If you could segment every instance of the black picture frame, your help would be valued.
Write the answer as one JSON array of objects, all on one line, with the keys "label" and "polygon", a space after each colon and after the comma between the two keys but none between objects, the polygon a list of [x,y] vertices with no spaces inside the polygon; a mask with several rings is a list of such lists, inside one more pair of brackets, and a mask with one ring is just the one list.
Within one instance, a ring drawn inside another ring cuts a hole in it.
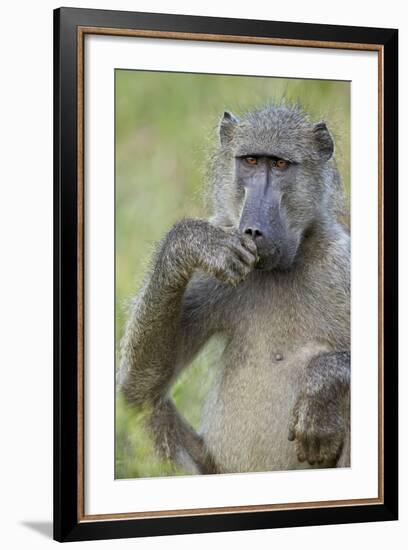
[{"label": "black picture frame", "polygon": [[[394,29],[355,27],[252,20],[67,8],[61,8],[54,11],[54,317],[54,538],[59,541],[67,541],[272,528],[282,527],[394,520],[398,518],[398,415],[397,411],[398,377],[397,369],[398,329],[397,301],[398,199],[397,179],[398,153],[398,31]],[[132,29],[163,32],[277,39],[332,43],[377,45],[381,48],[383,65],[382,90],[382,111],[383,237],[381,245],[383,250],[382,290],[383,304],[383,355],[384,359],[382,412],[383,440],[382,471],[383,491],[381,502],[346,506],[315,507],[266,511],[254,511],[107,520],[82,520],[80,512],[79,488],[84,479],[79,478],[78,427],[81,421],[77,407],[82,381],[77,368],[81,333],[77,313],[83,290],[78,287],[78,267],[80,263],[78,202],[81,198],[78,184],[78,141],[80,134],[77,117],[79,97],[78,90],[78,31],[80,27],[107,28],[119,30]]]}]

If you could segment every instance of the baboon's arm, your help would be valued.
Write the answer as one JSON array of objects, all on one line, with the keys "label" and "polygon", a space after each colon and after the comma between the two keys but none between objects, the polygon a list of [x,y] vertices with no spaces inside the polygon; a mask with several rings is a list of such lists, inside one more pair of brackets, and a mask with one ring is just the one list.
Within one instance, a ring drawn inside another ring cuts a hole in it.
[{"label": "baboon's arm", "polygon": [[305,387],[298,397],[292,416],[289,428],[289,440],[295,441],[298,458],[301,462],[306,460],[311,464],[323,462],[327,465],[350,466],[350,460],[350,360],[350,352],[332,352],[318,355],[312,359],[306,369],[305,378]]},{"label": "baboon's arm", "polygon": [[[220,329],[222,290],[229,287],[220,284],[219,280],[235,285],[253,268],[256,250],[252,242],[247,245],[255,252],[249,252],[242,243],[243,238],[227,233],[203,220],[185,220],[173,227],[163,240],[157,251],[151,274],[141,291],[132,304],[130,315],[121,345],[121,357],[119,377],[119,386],[128,402],[134,405],[149,405],[152,411],[149,423],[159,450],[166,458],[185,463],[186,453],[202,473],[211,472],[211,460],[206,453],[202,440],[179,414],[168,396],[171,385],[184,366],[188,364],[212,334]],[[213,276],[197,275],[197,269]]]},{"label": "baboon's arm", "polygon": [[121,353],[121,388],[128,402],[135,405],[147,405],[151,413],[148,417],[147,426],[153,438],[157,450],[162,458],[169,459],[188,467],[191,460],[200,473],[213,473],[212,462],[205,448],[202,440],[192,427],[182,418],[168,395],[172,383],[183,368],[187,366],[216,329],[216,314],[208,311],[209,304],[205,297],[211,295],[215,281],[207,278],[207,283],[183,285],[169,290],[166,283],[160,283],[154,271],[150,280],[136,299],[122,344]]},{"label": "baboon's arm", "polygon": [[166,394],[177,375],[190,362],[216,329],[215,315],[210,315],[208,311],[209,304],[205,294],[210,294],[215,286],[210,279],[196,284],[193,279],[189,284],[181,282],[179,286],[171,288],[160,280],[154,269],[152,275],[133,302],[126,328],[121,344],[119,382],[120,388],[129,403],[136,405],[155,404]]}]

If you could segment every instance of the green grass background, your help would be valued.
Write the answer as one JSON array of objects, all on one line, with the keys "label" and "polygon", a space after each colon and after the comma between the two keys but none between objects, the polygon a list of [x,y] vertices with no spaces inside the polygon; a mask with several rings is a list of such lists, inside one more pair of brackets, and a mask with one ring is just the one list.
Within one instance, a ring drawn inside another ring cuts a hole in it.
[{"label": "green grass background", "polygon": [[[207,215],[202,192],[209,154],[218,141],[217,127],[219,119],[224,110],[230,110],[239,116],[241,112],[273,102],[299,102],[316,122],[324,118],[335,139],[335,159],[348,191],[350,184],[350,86],[348,82],[154,72],[115,70],[116,112],[116,344],[117,350],[126,318],[126,303],[137,292],[145,275],[154,245],[173,224],[183,216],[202,217]],[[155,454],[150,438],[143,428],[144,413],[128,407],[118,395],[116,401],[116,429],[115,478],[128,478],[186,474],[182,470],[159,460]],[[194,426],[198,427],[202,407],[213,378],[209,357],[214,350],[206,350],[183,374],[173,389],[173,397],[178,408]]]}]

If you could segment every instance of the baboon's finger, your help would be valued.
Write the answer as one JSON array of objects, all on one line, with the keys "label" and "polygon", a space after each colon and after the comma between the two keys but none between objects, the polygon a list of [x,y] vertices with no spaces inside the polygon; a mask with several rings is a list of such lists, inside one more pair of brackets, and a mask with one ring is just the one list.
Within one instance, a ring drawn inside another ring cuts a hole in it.
[{"label": "baboon's finger", "polygon": [[231,260],[233,261],[228,261],[226,265],[221,268],[217,270],[215,274],[218,279],[225,283],[229,284],[233,286],[237,286],[247,275],[249,271],[248,266],[238,260]]},{"label": "baboon's finger", "polygon": [[246,277],[249,272],[249,268],[248,265],[238,259],[236,259],[231,262],[229,266],[228,266],[230,271],[235,274],[242,279],[242,278]]},{"label": "baboon's finger", "polygon": [[320,459],[326,462],[331,462],[336,461],[339,455],[340,450],[341,446],[341,442],[337,437],[332,439],[325,439],[320,442]]},{"label": "baboon's finger", "polygon": [[231,245],[230,248],[238,257],[238,258],[244,262],[249,266],[253,266],[256,260],[256,254],[254,254],[250,252],[241,245],[239,244],[237,245]]},{"label": "baboon's finger", "polygon": [[243,246],[248,250],[254,254],[257,254],[257,247],[254,241],[249,235],[243,234],[240,237],[240,241]]},{"label": "baboon's finger", "polygon": [[228,271],[223,270],[216,273],[216,277],[223,283],[236,287],[240,281],[239,277]]},{"label": "baboon's finger", "polygon": [[288,428],[288,440],[290,441],[294,441],[296,437],[296,427],[298,422],[299,410],[298,403],[296,403],[296,404],[291,414],[291,415]]},{"label": "baboon's finger", "polygon": [[295,443],[296,447],[297,458],[301,463],[305,461],[307,456],[308,456],[308,444],[307,439],[299,440],[298,438]]},{"label": "baboon's finger", "polygon": [[318,438],[317,437],[313,437],[312,439],[311,437],[309,444],[308,461],[310,465],[312,465],[320,459],[320,442]]}]

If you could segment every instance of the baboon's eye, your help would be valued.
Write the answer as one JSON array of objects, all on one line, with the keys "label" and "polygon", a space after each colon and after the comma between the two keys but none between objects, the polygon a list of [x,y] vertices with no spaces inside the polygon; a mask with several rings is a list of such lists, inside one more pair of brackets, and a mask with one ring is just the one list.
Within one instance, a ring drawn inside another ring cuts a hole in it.
[{"label": "baboon's eye", "polygon": [[252,166],[256,165],[258,162],[257,158],[255,157],[245,157],[244,159],[246,163]]},{"label": "baboon's eye", "polygon": [[283,169],[287,168],[289,164],[288,161],[287,161],[283,159],[277,159],[275,163],[275,165],[277,168],[282,170]]}]

